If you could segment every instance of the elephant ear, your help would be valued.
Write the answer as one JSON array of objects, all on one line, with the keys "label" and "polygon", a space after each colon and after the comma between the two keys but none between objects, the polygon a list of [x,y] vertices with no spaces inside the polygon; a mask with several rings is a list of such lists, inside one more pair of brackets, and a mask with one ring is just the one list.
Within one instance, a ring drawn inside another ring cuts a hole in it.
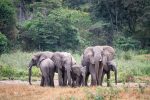
[{"label": "elephant ear", "polygon": [[109,46],[103,46],[103,53],[102,51],[103,60],[105,60],[109,61],[113,60],[115,56],[115,52],[114,48],[113,48]]},{"label": "elephant ear", "polygon": [[92,57],[91,55],[90,60],[91,64],[94,64],[95,62],[93,55]]},{"label": "elephant ear", "polygon": [[37,65],[39,66],[41,62],[47,58],[47,56],[41,54],[39,57],[38,64]]},{"label": "elephant ear", "polygon": [[91,64],[95,64],[94,53],[93,49],[91,49],[91,52],[90,50],[88,57],[89,55],[89,61],[90,59]]},{"label": "elephant ear", "polygon": [[86,70],[86,66],[82,67],[81,68],[82,76],[85,76]]},{"label": "elephant ear", "polygon": [[40,66],[41,60],[42,62],[45,58],[46,60],[46,55],[43,55],[43,52],[40,52],[36,54],[35,53],[34,57],[38,68]]}]

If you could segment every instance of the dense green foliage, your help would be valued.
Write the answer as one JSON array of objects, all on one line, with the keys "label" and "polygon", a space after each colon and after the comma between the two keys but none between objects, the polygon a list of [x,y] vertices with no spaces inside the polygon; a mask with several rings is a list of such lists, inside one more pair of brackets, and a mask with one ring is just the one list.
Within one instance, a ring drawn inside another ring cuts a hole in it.
[{"label": "dense green foliage", "polygon": [[[115,34],[119,32],[124,33],[122,34],[128,37],[132,36],[136,37],[137,40],[141,41],[141,45],[142,47],[146,47],[150,46],[150,33],[149,35],[150,31],[149,28],[146,27],[150,27],[149,19],[150,15],[149,13],[150,1],[148,0],[125,0],[127,1],[121,0],[93,0],[91,10],[91,15],[93,19],[93,20],[97,21],[98,20],[102,20],[108,23],[110,23],[111,27],[111,33],[115,33]],[[139,33],[139,35],[136,34]],[[140,27],[137,27],[138,26]]]},{"label": "dense green foliage", "polygon": [[80,48],[80,40],[78,30],[73,24],[71,20],[71,18],[66,18],[69,16],[65,15],[67,16],[57,13],[57,11],[54,11],[46,17],[42,16],[34,19],[27,22],[24,27],[25,27],[27,31],[26,31],[21,34],[21,38],[24,40],[26,48],[34,50],[34,49],[43,50],[53,50],[51,51],[62,50],[69,49],[73,50],[78,47]]},{"label": "dense green foliage", "polygon": [[8,41],[5,35],[3,35],[0,31],[0,54],[4,52],[5,52],[5,51],[7,47]]},{"label": "dense green foliage", "polygon": [[15,31],[15,22],[16,24],[15,15],[15,9],[13,4],[11,0],[1,0],[0,5],[0,32],[1,32],[6,35],[9,39],[14,39],[15,37],[15,32],[12,31]]},{"label": "dense green foliage", "polygon": [[137,49],[149,49],[150,45],[150,13],[149,15],[150,9],[150,0],[132,0],[134,1],[128,0],[127,1],[121,0],[61,0],[13,0],[13,2],[10,0],[2,0],[0,3],[0,31],[9,39],[8,44],[15,49],[19,48],[25,50],[51,50],[55,51],[60,50],[69,50],[78,51],[78,50],[82,51],[85,47],[93,45],[110,45],[122,50]]},{"label": "dense green foliage", "polygon": [[126,37],[120,36],[122,37],[118,37],[116,38],[118,39],[114,40],[114,44],[116,48],[121,49],[125,51],[127,51],[131,49],[133,50],[141,48],[140,47],[140,42],[130,37],[124,38]]}]

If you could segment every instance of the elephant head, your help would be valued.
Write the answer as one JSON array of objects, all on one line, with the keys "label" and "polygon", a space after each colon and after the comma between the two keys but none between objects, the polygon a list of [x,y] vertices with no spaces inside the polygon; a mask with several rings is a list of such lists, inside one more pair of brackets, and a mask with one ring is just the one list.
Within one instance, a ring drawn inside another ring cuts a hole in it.
[{"label": "elephant head", "polygon": [[35,66],[40,67],[40,65],[41,61],[42,61],[47,58],[50,58],[50,60],[53,54],[54,53],[50,52],[46,51],[47,52],[39,52],[34,55],[33,56],[30,62],[29,63],[28,68],[29,66],[29,84],[31,84],[31,80],[32,70],[32,66]]},{"label": "elephant head", "polygon": [[85,74],[86,70],[86,66],[83,67],[82,65],[78,64],[74,64],[71,68],[71,72],[72,84],[73,88],[75,86],[82,86],[80,85],[85,86],[85,76],[86,72]]},{"label": "elephant head", "polygon": [[99,49],[95,49],[100,51],[98,52],[100,57],[103,59],[102,60],[100,64],[99,65],[100,70],[99,71],[98,84],[98,85],[102,85],[102,80],[101,79],[104,67],[107,66],[107,62],[112,61],[113,60],[115,55],[115,51],[112,47],[108,46],[96,46],[94,47]]},{"label": "elephant head", "polygon": [[109,46],[92,46],[94,47],[89,47],[84,50],[82,64],[83,66],[87,66],[90,74],[91,74],[92,80],[92,85],[102,85],[102,81],[101,79],[103,71],[103,67],[107,64],[107,61],[112,61],[110,60],[114,59],[115,52],[113,48]]}]

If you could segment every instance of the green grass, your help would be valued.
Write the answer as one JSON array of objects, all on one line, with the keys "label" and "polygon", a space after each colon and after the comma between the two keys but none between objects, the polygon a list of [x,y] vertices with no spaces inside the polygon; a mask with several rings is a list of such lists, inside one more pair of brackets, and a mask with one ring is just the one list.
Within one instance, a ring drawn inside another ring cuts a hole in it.
[{"label": "green grass", "polygon": [[[30,61],[32,56],[34,52],[30,53],[18,51],[17,52],[8,54],[2,54],[0,57],[0,80],[5,79],[19,79],[23,80],[28,78],[26,78],[28,75],[28,67],[29,61]],[[34,67],[33,66],[32,72],[32,76],[39,76],[40,72],[38,68]]]},{"label": "green grass", "polygon": [[[148,77],[146,76],[150,77],[150,54],[139,54],[138,52],[132,51],[125,52],[123,51],[117,51],[116,58],[115,60],[117,64],[118,72],[118,81],[122,82],[127,81],[129,80],[127,80],[130,76],[132,79],[128,81],[135,81],[134,79],[137,77],[141,76]],[[17,79],[26,80],[28,75],[28,69],[27,67],[32,56],[35,52],[30,53],[18,51],[17,52],[8,54],[2,54],[0,57],[0,79],[10,79],[12,78]],[[39,68],[35,67],[33,67],[32,72],[32,76],[37,77],[39,77],[41,73],[40,72]],[[74,57],[77,62],[77,63],[81,63],[81,59],[79,54],[73,54]],[[113,72],[111,72],[112,76],[110,81],[114,81],[114,77]]]}]

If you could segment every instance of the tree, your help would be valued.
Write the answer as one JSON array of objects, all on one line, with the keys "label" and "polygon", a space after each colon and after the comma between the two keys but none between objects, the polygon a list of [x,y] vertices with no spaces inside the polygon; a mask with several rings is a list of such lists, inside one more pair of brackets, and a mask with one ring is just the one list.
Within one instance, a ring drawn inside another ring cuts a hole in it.
[{"label": "tree", "polygon": [[[139,24],[143,24],[142,23],[138,21],[141,17],[145,15],[145,8],[149,7],[150,3],[150,1],[148,0],[115,0],[93,0],[92,3],[91,11],[91,15],[93,19],[97,19],[95,21],[103,20],[104,22],[109,23],[110,23],[111,27],[113,33],[124,33],[125,36],[132,36],[136,35],[137,31],[137,27],[135,27]],[[147,17],[143,17],[144,21],[146,18]],[[147,28],[144,26],[143,26],[143,27]]]},{"label": "tree", "polygon": [[65,16],[57,14],[49,14],[49,16],[45,17],[46,16],[38,17],[35,19],[30,21],[24,26],[25,30],[21,35],[22,40],[23,38],[25,49],[32,50],[36,49],[41,50],[54,50],[52,51],[61,50],[67,50],[65,49],[77,50],[80,46],[80,40],[79,36],[78,29],[74,27],[70,19]]},{"label": "tree", "polygon": [[16,28],[16,24],[15,13],[15,9],[11,0],[1,0],[0,5],[0,31],[4,34],[10,39],[15,39],[15,35],[17,31]]}]

